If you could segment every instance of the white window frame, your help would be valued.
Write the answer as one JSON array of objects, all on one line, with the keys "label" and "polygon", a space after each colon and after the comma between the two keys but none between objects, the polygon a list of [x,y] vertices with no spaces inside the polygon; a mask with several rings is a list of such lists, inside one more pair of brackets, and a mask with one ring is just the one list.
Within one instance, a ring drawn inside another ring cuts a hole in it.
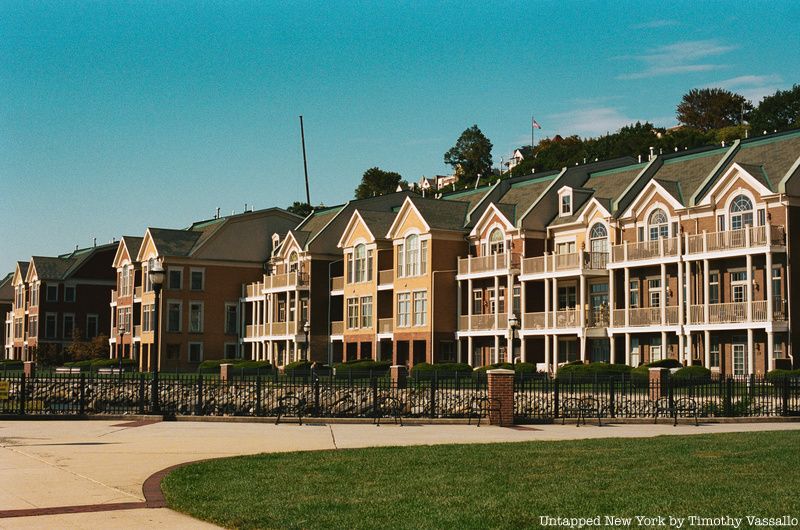
[{"label": "white window frame", "polygon": [[[361,296],[359,300],[359,322],[361,328],[371,328],[373,325],[374,301],[372,295],[367,295],[365,296]],[[369,307],[369,314],[365,311],[365,307]],[[369,303],[365,305],[365,301],[368,301]]]},{"label": "white window frame", "polygon": [[[660,308],[664,302],[661,298],[661,288],[662,290],[661,282],[661,278],[647,278],[648,286],[648,300],[649,304],[648,307],[653,308]],[[654,282],[658,283],[657,284],[654,289]],[[658,302],[654,304],[654,300]]]},{"label": "white window frame", "polygon": [[[166,321],[166,333],[182,333],[183,311],[183,300],[172,299],[167,301],[165,305]],[[170,305],[177,305],[179,310],[178,311],[178,329],[176,330],[170,329]]]},{"label": "white window frame", "polygon": [[[72,339],[72,335],[76,326],[75,313],[62,313],[62,337],[65,339]],[[68,317],[72,319],[72,328],[69,332],[69,335],[67,335],[67,330],[66,321]]]},{"label": "white window frame", "polygon": [[[428,299],[427,294],[427,290],[417,290],[412,292],[412,305],[411,309],[412,315],[413,326],[418,327],[427,325]],[[417,302],[421,300],[422,306],[422,312],[418,314],[417,307]],[[418,319],[418,315],[422,316]]]},{"label": "white window frame", "polygon": [[[197,300],[189,300],[189,312],[188,333],[204,333],[204,302]],[[200,329],[198,330],[192,329],[192,305],[200,305]]]},{"label": "white window frame", "polygon": [[[184,273],[183,275],[184,267],[179,267],[169,266],[167,269],[167,288],[171,290],[183,290],[183,285]],[[172,287],[171,275],[175,272],[179,274],[180,278],[178,287]]]},{"label": "white window frame", "polygon": [[[409,327],[411,323],[412,313],[411,301],[412,299],[410,291],[397,292],[397,327]],[[405,311],[401,311],[401,309],[405,309]]]},{"label": "white window frame", "polygon": [[358,329],[360,324],[359,305],[359,297],[348,297],[346,300],[346,319],[347,329]]},{"label": "white window frame", "polygon": [[[204,354],[204,343],[201,341],[197,342],[189,342],[187,350],[187,358],[188,362],[194,364],[203,362]],[[192,346],[199,346],[200,350],[199,355],[199,360],[192,360]]]},{"label": "white window frame", "polygon": [[746,344],[739,342],[731,344],[733,375],[746,375],[747,371],[747,349]]},{"label": "white window frame", "polygon": [[[195,292],[200,292],[205,291],[205,268],[194,268],[190,268],[189,286],[189,290]],[[196,273],[201,273],[201,288],[197,289],[193,288],[192,281],[192,276]]]},{"label": "white window frame", "polygon": [[572,215],[573,211],[573,194],[572,189],[567,187],[559,192],[559,217],[566,217]]},{"label": "white window frame", "polygon": [[[729,271],[730,277],[730,287],[731,297],[730,301],[734,303],[744,303],[748,302],[747,273],[746,269],[732,269]],[[733,280],[733,274],[742,274],[744,275],[743,279]],[[737,293],[741,295],[737,297]],[[741,298],[738,301],[737,298]]]},{"label": "white window frame", "polygon": [[[226,302],[224,305],[223,328],[224,334],[229,335],[236,335],[239,328],[239,308],[237,303]],[[233,328],[233,332],[228,332],[228,309],[232,306],[235,310],[235,318]]]}]

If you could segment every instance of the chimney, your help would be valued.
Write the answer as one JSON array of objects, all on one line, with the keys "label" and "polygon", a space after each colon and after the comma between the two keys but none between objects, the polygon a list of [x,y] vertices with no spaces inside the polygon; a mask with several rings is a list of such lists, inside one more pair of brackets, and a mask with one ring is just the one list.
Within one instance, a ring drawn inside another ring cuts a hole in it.
[{"label": "chimney", "polygon": [[638,162],[641,163],[642,161],[642,156],[640,153],[638,156]]},{"label": "chimney", "polygon": [[651,161],[654,157],[654,147],[650,146],[649,149],[649,156],[648,160],[650,160]]},{"label": "chimney", "polygon": [[97,245],[97,239],[95,236],[93,239],[93,247],[96,247]]},{"label": "chimney", "polygon": [[219,219],[220,215],[220,207],[217,207],[216,210],[216,214],[215,218]]}]

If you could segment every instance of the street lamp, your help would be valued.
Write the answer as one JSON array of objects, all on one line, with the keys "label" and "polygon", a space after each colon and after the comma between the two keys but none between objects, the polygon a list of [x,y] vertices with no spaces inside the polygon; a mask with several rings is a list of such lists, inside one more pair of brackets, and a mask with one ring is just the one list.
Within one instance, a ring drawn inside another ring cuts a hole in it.
[{"label": "street lamp", "polygon": [[309,338],[311,326],[310,327],[310,323],[307,319],[303,326],[303,330],[305,335],[304,360],[308,360],[309,346]]},{"label": "street lamp", "polygon": [[159,340],[160,316],[160,295],[165,276],[163,266],[159,260],[153,260],[148,272],[151,285],[155,295],[154,299],[153,320],[153,344],[155,347],[155,356],[151,347],[151,371],[155,374],[158,370],[158,361],[160,358],[160,344]]},{"label": "street lamp", "polygon": [[515,333],[519,326],[519,320],[516,314],[512,313],[508,319],[509,333],[511,341],[511,348],[512,366],[514,366],[516,362],[516,358],[514,354],[514,345]]},{"label": "street lamp", "polygon": [[124,349],[123,342],[123,338],[126,332],[126,329],[124,323],[119,323],[118,328],[119,341],[118,348],[118,355],[119,373],[122,374],[122,360]]}]

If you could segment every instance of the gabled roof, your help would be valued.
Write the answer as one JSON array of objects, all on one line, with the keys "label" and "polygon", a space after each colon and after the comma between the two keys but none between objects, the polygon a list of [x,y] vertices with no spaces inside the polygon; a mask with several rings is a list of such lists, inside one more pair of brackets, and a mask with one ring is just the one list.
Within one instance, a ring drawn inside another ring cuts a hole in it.
[{"label": "gabled roof", "polygon": [[560,172],[549,172],[541,175],[532,174],[520,179],[512,179],[509,189],[499,198],[497,202],[514,206],[517,212],[524,213],[538,200],[548,187],[558,176]]},{"label": "gabled roof", "polygon": [[15,270],[12,276],[12,283],[15,284],[25,281],[29,269],[30,263],[26,261],[18,261],[16,264]]},{"label": "gabled roof", "polygon": [[31,260],[31,266],[29,270],[29,274],[35,271],[38,280],[62,280],[66,278],[67,273],[75,263],[75,258],[67,258],[40,256],[33,256]]},{"label": "gabled roof", "polygon": [[14,289],[13,291],[12,280],[15,272],[8,272],[0,281],[0,302],[11,302],[13,299]]},{"label": "gabled roof", "polygon": [[408,200],[412,202],[432,230],[455,230],[462,231],[465,225],[470,203],[466,202],[450,200],[446,201],[416,197],[412,197]]},{"label": "gabled roof", "polygon": [[164,256],[188,256],[202,235],[201,231],[174,229],[152,228],[152,227],[147,230],[159,255]]}]

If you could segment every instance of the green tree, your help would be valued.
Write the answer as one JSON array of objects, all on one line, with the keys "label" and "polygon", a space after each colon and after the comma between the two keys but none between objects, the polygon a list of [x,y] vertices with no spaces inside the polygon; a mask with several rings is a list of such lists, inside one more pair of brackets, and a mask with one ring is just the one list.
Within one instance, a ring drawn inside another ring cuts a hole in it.
[{"label": "green tree", "polygon": [[399,173],[383,170],[378,167],[372,167],[364,172],[361,182],[355,191],[355,199],[362,199],[391,193],[396,191],[397,187],[401,182],[402,177]]},{"label": "green tree", "polygon": [[693,89],[683,96],[676,110],[677,118],[680,123],[704,132],[715,129],[741,124],[743,115],[745,119],[753,108],[752,104],[741,95],[719,88],[706,88],[704,89]]},{"label": "green tree", "polygon": [[478,175],[485,177],[490,176],[492,171],[492,159],[491,152],[493,145],[477,126],[473,125],[462,133],[453,147],[444,154],[444,162],[453,167],[461,182],[467,183],[475,180]]},{"label": "green tree", "polygon": [[309,204],[305,202],[295,201],[291,206],[287,207],[287,211],[294,214],[304,218],[308,216],[313,210],[313,207]]},{"label": "green tree", "polygon": [[764,97],[756,109],[751,113],[750,122],[754,134],[760,134],[765,130],[769,132],[785,130],[800,127],[800,85],[795,84],[792,89],[783,91],[779,89],[775,94]]}]

